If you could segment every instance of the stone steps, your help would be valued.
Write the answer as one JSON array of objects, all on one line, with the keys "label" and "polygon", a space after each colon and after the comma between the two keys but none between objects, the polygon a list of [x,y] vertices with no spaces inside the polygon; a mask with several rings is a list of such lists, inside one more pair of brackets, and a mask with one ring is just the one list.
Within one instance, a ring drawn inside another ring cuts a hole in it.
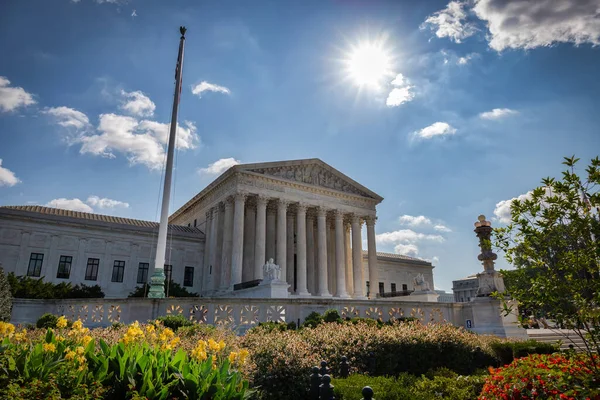
[{"label": "stone steps", "polygon": [[560,329],[527,329],[527,333],[530,339],[532,339],[546,343],[554,343],[561,341],[560,350],[568,350],[571,343],[577,351],[586,351],[585,341],[572,330]]}]

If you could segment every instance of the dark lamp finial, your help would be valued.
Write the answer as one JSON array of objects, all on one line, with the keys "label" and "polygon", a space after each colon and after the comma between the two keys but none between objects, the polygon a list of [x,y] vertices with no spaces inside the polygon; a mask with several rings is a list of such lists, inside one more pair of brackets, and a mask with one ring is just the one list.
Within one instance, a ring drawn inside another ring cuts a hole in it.
[{"label": "dark lamp finial", "polygon": [[184,37],[187,30],[184,26],[180,26],[180,32],[182,37]]}]

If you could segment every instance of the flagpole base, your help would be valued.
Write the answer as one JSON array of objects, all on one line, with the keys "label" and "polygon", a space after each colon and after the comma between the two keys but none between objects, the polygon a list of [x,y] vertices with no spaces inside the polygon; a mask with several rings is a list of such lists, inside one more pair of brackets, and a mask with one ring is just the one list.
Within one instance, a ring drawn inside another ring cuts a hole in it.
[{"label": "flagpole base", "polygon": [[165,298],[165,275],[163,269],[157,268],[154,272],[150,279],[150,288],[148,294],[148,298]]}]

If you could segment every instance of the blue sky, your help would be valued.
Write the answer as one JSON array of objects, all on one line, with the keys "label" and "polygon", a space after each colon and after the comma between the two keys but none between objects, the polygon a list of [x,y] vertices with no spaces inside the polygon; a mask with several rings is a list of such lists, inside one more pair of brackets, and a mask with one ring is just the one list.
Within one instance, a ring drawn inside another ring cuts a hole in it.
[{"label": "blue sky", "polygon": [[[473,224],[482,212],[498,226],[509,215],[506,201],[529,192],[544,177],[560,174],[562,157],[574,154],[586,161],[598,154],[600,147],[600,81],[597,70],[600,60],[600,24],[596,13],[599,1],[545,0],[539,2],[486,0],[472,2],[347,0],[289,2],[285,1],[22,0],[0,2],[0,205],[45,204],[156,221],[164,140],[171,109],[179,25],[188,26],[185,59],[173,211],[202,189],[230,159],[244,163],[318,157],[386,198],[378,208],[378,250],[402,252],[434,261],[436,286],[450,291],[451,281],[481,270]],[[348,72],[357,49],[375,48],[389,58],[389,68],[376,84],[363,86]]]}]

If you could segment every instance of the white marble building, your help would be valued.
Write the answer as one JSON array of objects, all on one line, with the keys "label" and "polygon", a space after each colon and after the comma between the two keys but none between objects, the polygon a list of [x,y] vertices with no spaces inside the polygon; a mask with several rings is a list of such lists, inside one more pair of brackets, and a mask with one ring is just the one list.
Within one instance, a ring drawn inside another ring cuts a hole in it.
[{"label": "white marble building", "polygon": [[454,302],[470,302],[472,299],[476,298],[479,285],[479,281],[476,275],[471,275],[465,278],[452,281],[453,286]]},{"label": "white marble building", "polygon": [[[238,165],[229,169],[173,214],[170,218],[170,230],[166,264],[173,280],[204,296],[228,296],[262,278],[263,264],[272,257],[281,268],[282,276],[289,285],[290,295],[301,297],[313,296],[364,299],[380,293],[407,294],[414,289],[413,278],[420,273],[433,288],[432,264],[412,257],[377,252],[375,240],[376,207],[383,198],[318,159],[301,160]],[[6,271],[19,275],[42,276],[48,281],[99,284],[108,297],[124,297],[152,273],[157,223],[32,206],[0,207],[0,260]],[[363,227],[366,223],[367,249],[363,250]]]}]

